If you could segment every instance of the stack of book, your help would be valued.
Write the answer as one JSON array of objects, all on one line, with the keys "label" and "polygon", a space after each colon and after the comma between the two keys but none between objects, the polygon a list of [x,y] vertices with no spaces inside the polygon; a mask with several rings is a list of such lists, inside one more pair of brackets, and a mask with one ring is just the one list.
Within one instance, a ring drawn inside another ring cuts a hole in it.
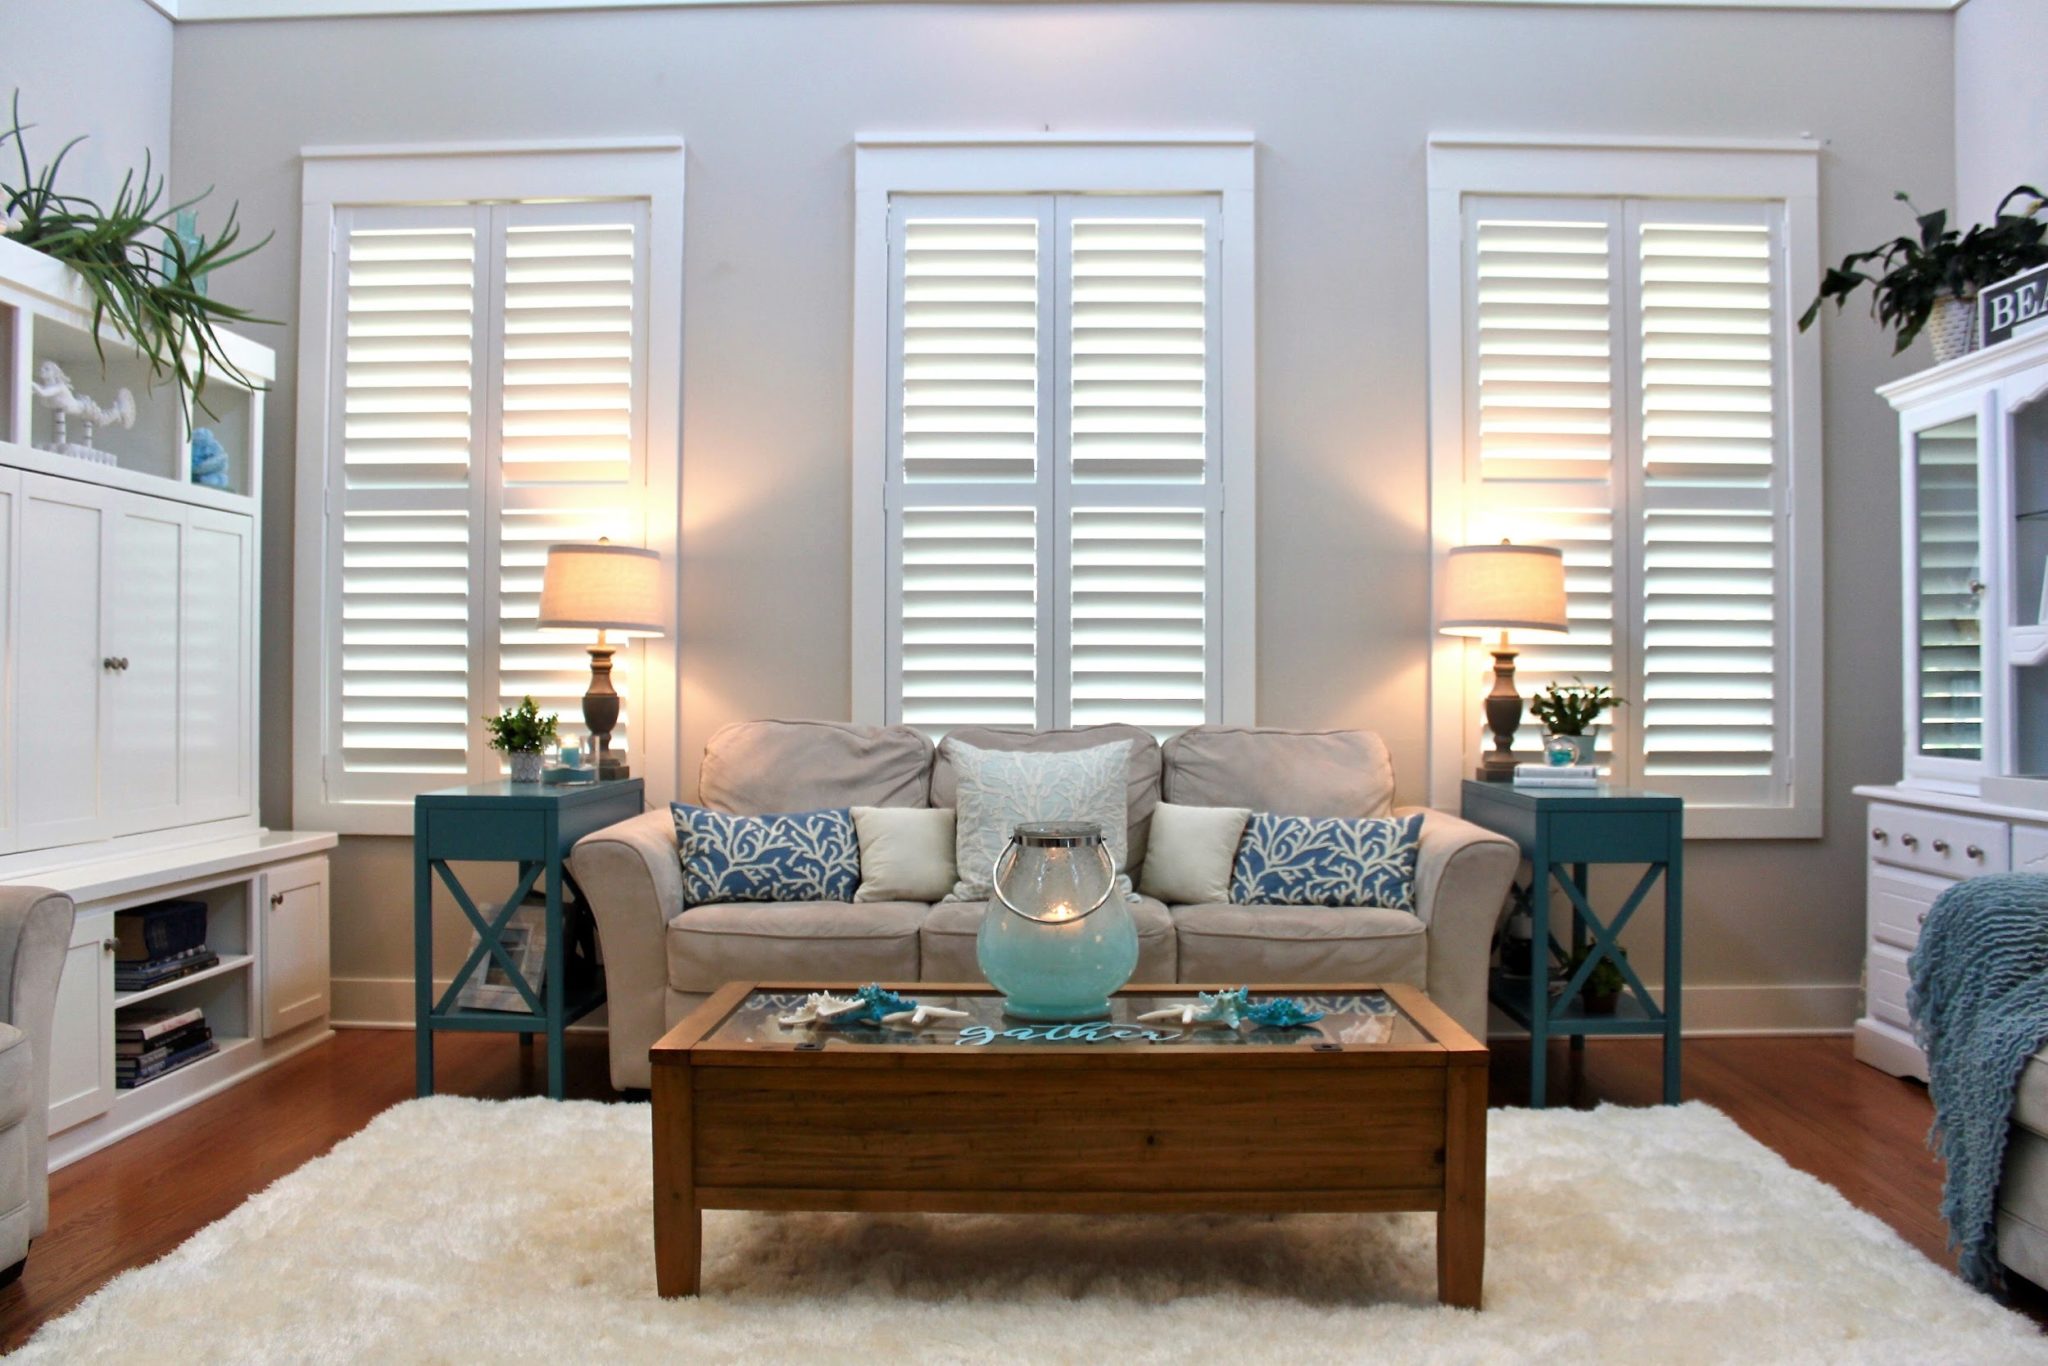
[{"label": "stack of book", "polygon": [[116,958],[115,973],[117,991],[134,993],[216,966],[220,957],[205,945],[207,923],[206,904],[200,900],[164,901],[118,913],[115,917]]},{"label": "stack of book", "polygon": [[211,1029],[200,1008],[156,1007],[143,1006],[122,1011],[116,1018],[116,1085],[118,1090],[131,1090],[217,1052]]},{"label": "stack of book", "polygon": [[1586,764],[1557,765],[1534,763],[1521,763],[1515,767],[1513,782],[1516,786],[1553,788],[1590,788],[1598,786],[1602,780],[1598,765]]}]

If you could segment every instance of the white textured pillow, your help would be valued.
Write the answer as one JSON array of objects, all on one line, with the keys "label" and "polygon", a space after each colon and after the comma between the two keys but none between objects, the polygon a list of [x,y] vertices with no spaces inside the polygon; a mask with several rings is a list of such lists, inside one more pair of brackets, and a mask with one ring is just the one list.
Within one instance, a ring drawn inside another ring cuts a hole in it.
[{"label": "white textured pillow", "polygon": [[891,901],[934,902],[945,898],[955,883],[955,812],[949,808],[857,807],[850,808],[859,844],[861,881],[852,899],[857,903]]},{"label": "white textured pillow", "polygon": [[1131,742],[1124,740],[1072,752],[985,751],[950,738],[940,744],[958,776],[956,838],[957,880],[947,901],[985,901],[994,894],[990,879],[993,864],[1019,823],[1050,821],[1091,821],[1100,825],[1118,869],[1118,888],[1128,894],[1131,884],[1123,870],[1127,855],[1127,767]]},{"label": "white textured pillow", "polygon": [[1237,851],[1252,812],[1249,808],[1185,806],[1161,802],[1155,807],[1148,850],[1143,870],[1142,892],[1148,896],[1171,905],[1228,903]]}]

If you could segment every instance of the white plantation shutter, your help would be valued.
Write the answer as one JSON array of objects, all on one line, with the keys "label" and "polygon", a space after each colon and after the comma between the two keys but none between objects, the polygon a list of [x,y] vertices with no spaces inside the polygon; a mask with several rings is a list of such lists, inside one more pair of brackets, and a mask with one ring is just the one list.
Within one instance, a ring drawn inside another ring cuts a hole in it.
[{"label": "white plantation shutter", "polygon": [[[1553,544],[1565,550],[1572,631],[1566,639],[1523,641],[1519,688],[1528,697],[1550,680],[1607,683],[1628,700],[1602,740],[1615,779],[1677,793],[1700,807],[1772,807],[1791,801],[1789,524],[1790,428],[1784,379],[1789,333],[1781,206],[1775,203],[1505,198],[1467,199],[1467,538]],[[1485,689],[1476,669],[1468,695],[1475,718]],[[1533,754],[1541,727],[1530,720],[1519,739]]]},{"label": "white plantation shutter", "polygon": [[[329,501],[330,671],[324,786],[331,803],[398,804],[427,789],[497,776],[503,760],[486,746],[481,717],[526,695],[561,715],[564,737],[580,735],[580,698],[589,677],[583,637],[533,628],[546,546],[568,540],[643,541],[646,208],[644,202],[338,209],[336,219],[335,332]],[[621,650],[617,677],[627,695],[638,651]]]},{"label": "white plantation shutter", "polygon": [[900,196],[892,206],[888,529],[889,716],[936,734],[958,724],[1064,725],[1124,721],[1166,733],[1215,717],[1221,488],[1216,451],[1217,206],[1210,197],[1130,200],[1090,196],[1004,195],[967,197]]},{"label": "white plantation shutter", "polygon": [[1978,472],[1979,443],[1975,418],[1966,418],[1916,434],[1915,499],[1918,515],[1918,651],[1920,752],[1930,757],[1970,760],[1981,759],[1983,710],[1981,598],[1970,588],[1981,572]]}]

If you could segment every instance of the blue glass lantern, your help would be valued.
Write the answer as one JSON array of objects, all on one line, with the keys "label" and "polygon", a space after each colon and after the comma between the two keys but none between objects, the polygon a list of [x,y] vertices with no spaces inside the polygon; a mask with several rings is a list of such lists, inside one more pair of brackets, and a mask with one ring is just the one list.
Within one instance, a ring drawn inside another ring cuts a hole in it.
[{"label": "blue glass lantern", "polygon": [[993,899],[989,902],[977,939],[978,962],[988,981],[1004,994],[1006,1015],[1032,1021],[1076,1021],[1106,1018],[1110,1013],[1110,996],[1129,982],[1139,957],[1136,927],[1124,898],[1115,896],[1117,867],[1099,826],[1093,823],[1034,823],[1019,825],[992,867]]}]

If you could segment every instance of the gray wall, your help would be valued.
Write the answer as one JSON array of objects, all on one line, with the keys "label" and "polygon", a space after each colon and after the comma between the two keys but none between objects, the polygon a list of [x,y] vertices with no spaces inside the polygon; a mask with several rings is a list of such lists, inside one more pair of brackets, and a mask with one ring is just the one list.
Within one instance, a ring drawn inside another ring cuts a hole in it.
[{"label": "gray wall", "polygon": [[[280,231],[274,248],[216,281],[219,292],[286,320],[296,311],[298,151],[303,145],[680,133],[688,142],[683,561],[683,754],[693,757],[710,729],[737,716],[847,714],[852,137],[861,132],[1248,130],[1259,138],[1259,712],[1269,725],[1370,725],[1390,740],[1406,800],[1422,795],[1428,645],[1424,147],[1432,132],[1823,138],[1823,251],[1831,259],[1895,230],[1894,186],[1921,186],[1937,202],[1952,190],[1952,47],[1949,15],[1449,6],[1163,4],[815,6],[187,25],[177,37],[174,144],[178,180],[239,197],[252,227]],[[1688,891],[1691,1020],[1701,1024],[1849,1021],[1861,962],[1861,815],[1849,785],[1896,777],[1899,728],[1893,427],[1872,386],[1913,369],[1855,311],[1827,325],[1828,836],[1818,842],[1695,845]],[[335,955],[339,999],[403,1013],[409,949],[405,842],[351,838],[337,857]],[[294,358],[286,331],[268,435],[263,795],[267,820],[288,822]],[[1632,944],[1650,962],[1658,939],[1646,925]]]},{"label": "gray wall", "polygon": [[1968,0],[1955,16],[1956,154],[1957,208],[1962,222],[1988,220],[2002,195],[2021,182],[2048,189],[2048,74],[2041,65],[2048,50],[2048,4],[2040,0]]},{"label": "gray wall", "polygon": [[[104,201],[111,198],[126,170],[139,169],[146,150],[159,173],[166,171],[170,147],[173,24],[144,0],[0,0],[0,100],[10,100],[18,88],[24,121],[38,125],[28,134],[32,165],[38,170],[70,139],[83,134],[90,138],[67,157],[58,189]],[[11,141],[0,153],[0,181],[15,185],[20,167]]]}]

